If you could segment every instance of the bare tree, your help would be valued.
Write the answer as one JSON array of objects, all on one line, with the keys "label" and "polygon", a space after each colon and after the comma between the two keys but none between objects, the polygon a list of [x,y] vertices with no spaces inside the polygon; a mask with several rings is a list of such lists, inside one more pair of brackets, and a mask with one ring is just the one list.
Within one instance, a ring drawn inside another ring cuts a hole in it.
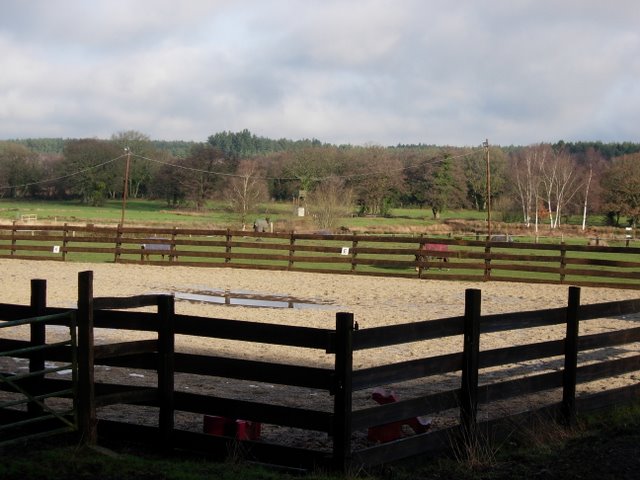
[{"label": "bare tree", "polygon": [[513,159],[513,165],[511,170],[513,178],[513,186],[521,206],[524,224],[530,228],[532,221],[535,223],[536,232],[538,227],[538,209],[540,177],[540,165],[544,164],[545,159],[548,151],[543,145],[528,147]]},{"label": "bare tree", "polygon": [[582,189],[583,184],[578,166],[573,158],[564,151],[554,152],[549,144],[540,144],[527,148],[514,158],[512,171],[513,181],[513,186],[521,206],[524,224],[528,227],[534,222],[536,232],[540,221],[540,209],[548,211],[550,228],[556,228],[560,226],[563,213],[578,191]]},{"label": "bare tree", "polygon": [[246,230],[247,216],[255,207],[260,202],[267,198],[267,184],[265,178],[259,175],[262,173],[257,161],[253,160],[241,160],[236,175],[229,180],[226,192],[226,197],[234,211],[240,215],[242,226],[242,230]]},{"label": "bare tree", "polygon": [[577,173],[577,165],[570,155],[561,151],[545,157],[546,161],[541,164],[541,174],[542,186],[544,189],[545,199],[549,211],[550,227],[555,228],[560,226],[563,211],[567,205],[581,187]]},{"label": "bare tree", "polygon": [[301,190],[310,192],[323,179],[328,176],[334,174],[339,175],[343,167],[341,163],[339,150],[334,147],[322,147],[317,146],[293,150],[289,155],[285,155],[283,168],[283,172],[286,176],[297,179]]},{"label": "bare tree", "polygon": [[586,186],[584,198],[583,209],[582,230],[585,230],[586,228],[587,211],[588,205],[589,192],[593,176],[593,169],[591,166],[589,169],[588,177],[586,182]]},{"label": "bare tree", "polygon": [[308,201],[310,205],[311,213],[317,225],[321,229],[331,230],[336,227],[338,219],[348,214],[352,208],[352,193],[350,189],[346,188],[343,180],[337,177],[333,176],[326,179],[316,187],[310,196]]},{"label": "bare tree", "polygon": [[601,192],[600,180],[603,171],[608,164],[602,157],[603,156],[592,147],[589,147],[580,159],[581,165],[581,173],[583,177],[581,181],[583,188],[579,190],[576,196],[576,202],[582,206],[582,229],[585,230],[587,225],[587,219],[588,211],[599,211],[601,204],[600,200]]}]

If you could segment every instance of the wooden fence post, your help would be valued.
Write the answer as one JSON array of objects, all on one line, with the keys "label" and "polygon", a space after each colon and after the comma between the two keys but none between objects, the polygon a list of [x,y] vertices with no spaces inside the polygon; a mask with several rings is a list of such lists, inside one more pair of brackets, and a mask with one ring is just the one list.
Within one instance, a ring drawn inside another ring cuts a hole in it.
[{"label": "wooden fence post", "polygon": [[[40,279],[31,279],[31,300],[30,298],[31,314],[33,317],[44,316],[46,308],[46,280]],[[43,346],[46,342],[46,326],[43,322],[30,323],[30,340],[31,346]],[[29,372],[31,373],[44,371],[45,365],[45,360],[43,351],[38,351],[30,353],[29,366]],[[42,414],[43,410],[41,406],[35,402],[28,402],[28,412],[33,415],[38,415]],[[35,389],[43,377],[33,377],[29,383],[30,387]]]},{"label": "wooden fence post", "polygon": [[491,251],[491,247],[489,244],[489,240],[487,240],[487,242],[485,246],[485,261],[484,276],[483,280],[485,281],[489,281],[491,276],[491,261],[490,257]]},{"label": "wooden fence post", "polygon": [[231,255],[230,257],[232,246],[231,248],[232,235],[230,229],[227,229],[226,233],[226,237],[225,254],[226,252],[225,259],[225,264],[230,262],[231,260]]},{"label": "wooden fence post", "polygon": [[336,316],[336,339],[335,362],[334,405],[333,446],[333,465],[336,470],[343,472],[347,469],[351,457],[352,411],[352,388],[353,356],[352,341],[354,326],[354,318],[352,313],[338,312]]},{"label": "wooden fence post", "polygon": [[176,253],[176,245],[177,231],[177,227],[173,227],[173,230],[171,235],[170,252],[169,257],[169,261],[176,261],[178,260],[178,256]]},{"label": "wooden fence post", "polygon": [[355,273],[357,266],[357,251],[358,243],[357,237],[355,233],[353,233],[352,246],[351,267],[351,271]]},{"label": "wooden fence post", "polygon": [[174,382],[175,362],[174,358],[175,348],[175,313],[174,299],[173,295],[160,295],[158,301],[159,328],[158,333],[158,353],[159,357],[158,368],[159,418],[160,440],[163,450],[169,450],[173,445],[174,413],[175,408],[174,395]]},{"label": "wooden fence post", "polygon": [[120,259],[121,253],[120,251],[122,243],[121,244],[122,234],[122,225],[118,224],[116,228],[116,242],[115,246],[114,263],[118,263],[119,259]]},{"label": "wooden fence post", "polygon": [[355,273],[357,266],[358,268],[358,238],[354,232],[353,236],[353,240],[351,242],[351,271]]},{"label": "wooden fence post", "polygon": [[577,372],[578,349],[579,329],[579,317],[578,313],[580,305],[580,288],[576,287],[569,287],[569,293],[566,320],[565,354],[563,376],[563,394],[561,408],[561,412],[564,422],[569,425],[574,423],[576,414],[575,403]]},{"label": "wooden fence post", "polygon": [[11,256],[14,256],[16,251],[16,245],[17,241],[16,236],[16,232],[17,228],[15,219],[12,223],[11,236]]},{"label": "wooden fence post", "polygon": [[288,270],[292,269],[294,264],[295,244],[295,233],[292,231],[290,234],[289,254],[288,265]]},{"label": "wooden fence post", "polygon": [[476,422],[478,398],[479,343],[480,339],[481,295],[481,291],[477,289],[466,289],[465,295],[464,333],[463,346],[463,362],[461,379],[460,402],[460,421],[463,428],[467,433],[471,433]]},{"label": "wooden fence post", "polygon": [[420,234],[420,236],[418,246],[418,252],[419,252],[415,257],[416,262],[417,266],[416,265],[416,270],[418,274],[418,278],[422,278],[423,268],[421,264],[423,259],[425,259],[420,254],[424,248],[425,242],[423,234]]},{"label": "wooden fence post", "polygon": [[95,398],[94,369],[94,339],[93,284],[93,271],[85,271],[78,274],[78,302],[77,306],[78,340],[78,419],[81,442],[94,445],[97,441],[97,424]]},{"label": "wooden fence post", "polygon": [[67,249],[69,240],[68,239],[68,225],[66,222],[63,227],[63,231],[62,250],[62,258],[63,262],[66,261]]},{"label": "wooden fence post", "polygon": [[564,241],[560,243],[560,283],[564,283],[565,278],[566,258],[566,245]]}]

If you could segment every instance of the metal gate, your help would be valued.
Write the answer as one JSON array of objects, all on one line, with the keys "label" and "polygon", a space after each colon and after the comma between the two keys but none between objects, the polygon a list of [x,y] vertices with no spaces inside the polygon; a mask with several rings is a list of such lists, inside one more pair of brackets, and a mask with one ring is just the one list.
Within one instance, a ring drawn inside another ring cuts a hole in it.
[{"label": "metal gate", "polygon": [[[75,310],[63,313],[4,322],[0,322],[0,329],[15,329],[15,338],[21,338],[20,330],[28,326],[32,332],[30,341],[18,340],[3,340],[4,348],[0,349],[0,359],[18,366],[19,359],[29,359],[29,368],[13,368],[13,372],[3,371],[0,367],[0,446],[21,441],[77,430],[76,388],[77,384],[77,347]],[[68,325],[68,338],[52,343],[46,343],[44,330],[47,325],[53,323],[60,327],[64,336]],[[71,381],[52,377],[52,373],[58,376],[71,374]],[[38,330],[42,332],[37,341],[34,337],[33,332]],[[55,362],[47,359],[56,358]]]}]

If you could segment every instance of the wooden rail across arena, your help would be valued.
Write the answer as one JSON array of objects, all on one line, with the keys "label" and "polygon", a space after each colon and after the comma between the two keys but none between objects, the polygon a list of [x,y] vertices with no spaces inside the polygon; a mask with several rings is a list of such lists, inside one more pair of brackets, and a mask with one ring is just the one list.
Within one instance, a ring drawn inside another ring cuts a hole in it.
[{"label": "wooden rail across arena", "polygon": [[0,258],[70,261],[74,260],[176,266],[216,267],[303,271],[307,272],[388,276],[413,278],[476,281],[499,281],[566,284],[584,286],[640,289],[640,248],[631,246],[627,240],[611,246],[564,243],[534,243],[514,241],[508,236],[498,236],[492,241],[476,239],[383,235],[278,233],[178,228],[164,228],[28,225],[15,224],[0,227]]},{"label": "wooden rail across arena", "polygon": [[[233,447],[248,459],[300,468],[326,467],[341,470],[390,462],[447,447],[455,436],[485,428],[495,432],[544,414],[569,424],[579,412],[640,399],[636,372],[640,369],[640,327],[636,327],[640,299],[581,306],[579,287],[569,287],[567,307],[491,315],[481,315],[481,290],[469,289],[465,295],[464,311],[461,316],[358,330],[352,313],[337,313],[335,328],[324,329],[182,315],[174,312],[174,297],[167,295],[150,295],[121,298],[93,298],[93,272],[80,272],[76,316],[78,324],[78,418],[81,439],[92,443],[108,437],[145,442],[167,451],[177,448],[202,452],[223,459]],[[176,336],[187,336],[316,350],[330,357],[330,368],[230,356],[215,348],[197,353],[176,349]],[[231,419],[303,431],[331,441],[325,450],[295,443],[295,433],[286,444],[220,431],[219,435],[175,427],[175,415],[186,413],[200,418]],[[326,409],[261,400],[260,396],[237,398],[223,386],[230,381],[248,381],[253,385],[282,386],[326,400]],[[559,325],[564,333],[540,342],[516,344],[489,350],[481,349],[483,336]],[[404,382],[420,382],[422,394],[363,408],[354,408],[353,396]],[[353,353],[364,349],[411,348],[416,345],[410,360],[357,369],[353,366]],[[458,412],[455,425],[389,438],[399,423],[450,410]],[[478,419],[479,406],[489,409],[497,402],[514,402],[542,392],[555,393],[529,405],[525,413],[501,414],[500,418]],[[94,329],[148,333],[149,339],[95,344]],[[576,389],[589,382],[622,376],[628,380],[625,386],[576,395]],[[516,368],[526,361],[560,362],[544,370],[496,377],[495,368]],[[613,317],[625,327],[582,336],[579,329],[593,320]],[[28,318],[33,307],[0,303],[0,321]],[[0,339],[0,352],[11,348],[20,359],[31,355],[19,351],[42,339]],[[441,342],[446,338],[459,340],[459,350],[449,354],[430,356],[429,342]],[[151,408],[156,416],[152,423],[124,418],[123,411],[142,407]],[[47,351],[46,362],[64,362],[71,358],[70,346]],[[217,386],[215,396],[191,389],[184,376]],[[353,444],[356,435],[372,431],[380,433],[381,442],[365,446]],[[46,377],[40,380],[60,392],[69,387],[70,379]],[[458,382],[455,388],[433,389],[440,375],[453,375]],[[108,367],[112,373],[122,371],[121,381],[99,380],[94,372]],[[120,419],[101,418],[101,411],[117,404]],[[70,310],[40,306],[40,314],[60,314]],[[616,351],[615,355],[601,358],[593,352]],[[11,416],[11,409],[1,409],[0,420]],[[66,325],[66,321],[56,318],[50,324]],[[176,389],[176,377],[187,383]],[[29,383],[24,388],[42,388]]]}]

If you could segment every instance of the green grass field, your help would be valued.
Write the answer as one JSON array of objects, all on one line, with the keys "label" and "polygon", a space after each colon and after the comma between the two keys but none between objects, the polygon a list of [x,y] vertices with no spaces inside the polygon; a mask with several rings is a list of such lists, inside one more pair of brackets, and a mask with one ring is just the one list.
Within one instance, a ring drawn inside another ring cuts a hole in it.
[{"label": "green grass field", "polygon": [[[98,207],[81,204],[75,201],[21,201],[0,199],[0,219],[20,221],[24,215],[36,215],[38,220],[66,222],[119,223],[122,215],[122,202],[114,200],[108,201],[102,206]],[[176,208],[167,206],[166,202],[130,199],[126,204],[125,215],[125,222],[139,222],[153,224],[177,224],[208,225],[212,224],[231,227],[240,225],[240,217],[223,202],[210,202],[200,211],[184,207]],[[348,227],[419,226],[431,225],[448,218],[455,218],[473,220],[483,220],[485,216],[484,212],[466,211],[452,211],[444,213],[441,220],[433,220],[430,210],[408,208],[406,209],[392,209],[390,217],[353,216],[342,218],[340,224]],[[269,217],[272,221],[283,220],[295,220],[294,207],[291,203],[271,202],[260,204],[247,220],[251,223],[256,218]]]},{"label": "green grass field", "polygon": [[[163,201],[128,199],[125,211],[125,223],[157,225],[170,225],[202,227],[237,228],[241,226],[240,216],[232,211],[225,202],[209,202],[201,211],[185,207],[174,208],[169,206]],[[77,201],[23,201],[8,199],[0,199],[0,220],[11,221],[19,221],[25,216],[36,216],[37,220],[44,221],[116,224],[120,222],[122,217],[122,202],[118,200],[111,200],[98,207],[81,204]],[[385,217],[351,215],[340,219],[338,224],[347,228],[362,230],[370,229],[378,231],[387,229],[392,232],[405,229],[430,227],[439,223],[455,220],[466,222],[486,222],[486,212],[471,210],[445,210],[439,219],[434,219],[430,209],[410,208],[396,208],[390,210],[390,215]],[[268,217],[273,221],[304,223],[309,228],[313,229],[313,222],[310,217],[300,218],[294,215],[294,207],[291,203],[269,202],[259,205],[246,220],[250,226],[256,218]],[[601,227],[604,223],[604,215],[593,215],[588,218],[588,225],[592,227]],[[580,225],[582,220],[580,216],[567,217],[567,225]],[[501,218],[500,212],[493,212],[494,221],[499,222]],[[549,230],[546,226],[541,225],[542,232]],[[624,234],[622,227],[619,233]]]}]

